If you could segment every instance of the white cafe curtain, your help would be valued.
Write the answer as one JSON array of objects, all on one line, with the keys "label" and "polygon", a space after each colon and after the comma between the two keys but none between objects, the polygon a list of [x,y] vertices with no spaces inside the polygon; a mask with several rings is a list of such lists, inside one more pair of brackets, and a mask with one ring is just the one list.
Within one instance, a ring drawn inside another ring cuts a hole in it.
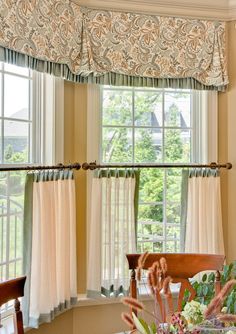
[{"label": "white cafe curtain", "polygon": [[91,204],[91,218],[89,223],[88,238],[88,267],[87,290],[88,296],[93,297],[97,295],[116,296],[127,293],[129,285],[129,275],[128,266],[126,258],[126,253],[132,253],[136,251],[135,224],[135,207],[136,179],[135,172],[125,171],[106,171],[102,170],[92,179]]},{"label": "white cafe curtain", "polygon": [[[40,323],[51,321],[58,313],[68,308],[77,301],[76,254],[76,220],[75,197],[75,185],[72,171],[64,170],[66,171],[46,171],[37,173],[33,175],[28,175],[28,179],[26,183],[25,206],[25,219],[24,236],[26,244],[24,259],[28,284],[26,290],[26,304],[24,308],[24,320],[27,325],[31,327],[38,327]],[[30,253],[30,257],[26,255]]]},{"label": "white cafe curtain", "polygon": [[222,225],[221,199],[220,186],[220,180],[219,171],[215,170],[204,169],[200,170],[195,170],[191,171],[188,180],[188,196],[186,229],[185,252],[192,253],[224,254],[223,230]]}]

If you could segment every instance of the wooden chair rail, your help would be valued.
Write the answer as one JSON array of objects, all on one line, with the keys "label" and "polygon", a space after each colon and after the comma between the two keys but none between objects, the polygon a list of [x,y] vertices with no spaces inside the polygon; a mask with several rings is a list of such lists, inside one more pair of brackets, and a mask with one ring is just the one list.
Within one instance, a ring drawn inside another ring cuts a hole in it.
[{"label": "wooden chair rail", "polygon": [[[221,289],[220,282],[220,272],[223,268],[223,265],[225,260],[225,256],[221,255],[205,254],[194,254],[180,253],[176,254],[168,253],[150,253],[147,258],[144,265],[143,269],[146,270],[156,261],[159,261],[163,256],[166,260],[168,269],[167,270],[166,276],[171,276],[174,283],[180,283],[180,289],[178,299],[178,311],[181,311],[182,307],[182,303],[185,289],[189,289],[190,293],[190,301],[194,298],[196,294],[188,279],[193,277],[200,272],[209,270],[216,271],[215,290],[216,295]],[[126,255],[129,265],[129,269],[131,270],[130,289],[130,294],[132,298],[137,298],[137,288],[136,273],[135,271],[138,265],[138,261],[140,254],[128,254]]]}]

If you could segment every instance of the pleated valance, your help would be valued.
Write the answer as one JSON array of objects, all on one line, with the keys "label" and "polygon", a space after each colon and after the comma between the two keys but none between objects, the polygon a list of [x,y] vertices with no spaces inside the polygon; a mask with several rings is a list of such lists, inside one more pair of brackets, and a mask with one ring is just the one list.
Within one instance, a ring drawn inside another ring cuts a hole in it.
[{"label": "pleated valance", "polygon": [[0,21],[1,25],[0,36],[0,60],[60,76],[72,81],[78,82],[132,86],[207,89],[223,90],[228,83],[226,60],[225,29],[225,23],[202,20],[155,16],[140,14],[90,9],[82,7],[72,1],[56,0],[40,0],[36,1],[24,0],[13,1],[3,0],[0,9]]}]

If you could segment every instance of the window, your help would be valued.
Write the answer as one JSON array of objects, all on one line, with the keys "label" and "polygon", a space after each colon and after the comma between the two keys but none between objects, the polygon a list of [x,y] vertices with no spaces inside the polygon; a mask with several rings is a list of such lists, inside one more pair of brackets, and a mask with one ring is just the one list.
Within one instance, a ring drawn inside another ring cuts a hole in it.
[{"label": "window", "polygon": [[[32,72],[27,69],[1,63],[0,66],[0,127],[1,131],[0,142],[0,160],[3,165],[29,163],[35,161],[33,145],[32,130],[33,119],[32,100],[32,91],[33,85]],[[20,172],[2,172],[0,175],[0,222],[0,279],[4,280],[18,276],[22,274],[22,229],[24,173]]]},{"label": "window", "polygon": [[[54,124],[56,121],[54,113],[56,108],[59,116],[60,109],[56,103],[55,89],[59,83],[63,85],[63,80],[57,79],[50,76],[32,71],[28,69],[8,64],[0,63],[0,160],[1,166],[38,164],[43,163],[50,164],[56,162],[53,156],[56,150],[54,146],[56,132]],[[23,229],[23,208],[24,194],[25,172],[19,171],[14,171],[10,172],[0,172],[0,281],[13,278],[22,274]],[[63,104],[61,100],[64,92],[60,91],[60,102],[63,109]],[[63,132],[59,135],[63,138]]]},{"label": "window", "polygon": [[[202,105],[205,93],[196,92],[189,90],[157,89],[127,88],[104,87],[101,90],[101,138],[100,161],[107,164],[124,163],[169,163],[173,164],[178,163],[203,162],[204,153],[208,150],[207,145],[207,135],[203,134],[207,124]],[[141,170],[140,183],[140,192],[138,222],[138,252],[180,252],[180,223],[181,169],[174,168],[164,169],[145,168]]]}]

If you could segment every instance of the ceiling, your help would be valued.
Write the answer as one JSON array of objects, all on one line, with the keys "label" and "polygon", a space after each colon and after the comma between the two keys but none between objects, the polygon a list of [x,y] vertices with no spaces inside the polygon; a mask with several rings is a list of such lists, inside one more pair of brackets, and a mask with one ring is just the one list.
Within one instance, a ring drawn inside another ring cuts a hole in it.
[{"label": "ceiling", "polygon": [[236,20],[236,0],[71,0],[83,6],[95,8],[108,9],[112,9],[122,11],[132,11],[145,13],[159,15],[181,16],[185,17],[224,20],[228,21],[232,20]]}]

